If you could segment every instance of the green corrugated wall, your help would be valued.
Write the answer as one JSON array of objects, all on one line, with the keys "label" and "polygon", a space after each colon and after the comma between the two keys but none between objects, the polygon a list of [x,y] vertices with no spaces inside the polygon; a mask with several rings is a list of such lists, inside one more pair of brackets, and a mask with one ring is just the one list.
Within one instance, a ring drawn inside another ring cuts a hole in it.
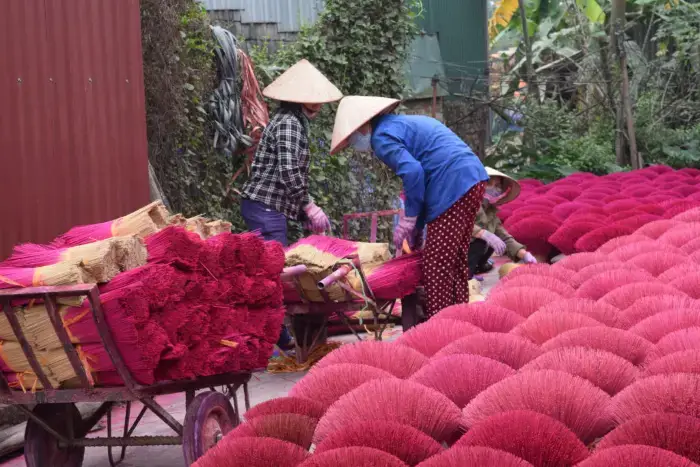
[{"label": "green corrugated wall", "polygon": [[481,90],[485,89],[487,85],[484,75],[488,52],[487,45],[487,0],[423,0],[424,12],[419,24],[426,32],[437,34],[447,76],[450,83],[450,91],[454,93],[468,93],[474,83],[474,79],[479,78],[477,87]]}]

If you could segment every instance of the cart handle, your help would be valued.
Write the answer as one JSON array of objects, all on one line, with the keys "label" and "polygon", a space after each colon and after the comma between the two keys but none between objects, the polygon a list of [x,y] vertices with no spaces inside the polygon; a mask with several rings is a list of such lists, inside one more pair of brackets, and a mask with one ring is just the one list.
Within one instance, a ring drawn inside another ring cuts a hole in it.
[{"label": "cart handle", "polygon": [[333,284],[343,279],[354,269],[360,269],[360,261],[358,255],[352,255],[351,257],[347,258],[350,262],[342,265],[332,273],[317,283],[317,287],[321,290],[324,290]]},{"label": "cart handle", "polygon": [[295,278],[307,272],[307,265],[297,265],[285,268],[284,269],[281,275],[281,278],[283,281]]}]

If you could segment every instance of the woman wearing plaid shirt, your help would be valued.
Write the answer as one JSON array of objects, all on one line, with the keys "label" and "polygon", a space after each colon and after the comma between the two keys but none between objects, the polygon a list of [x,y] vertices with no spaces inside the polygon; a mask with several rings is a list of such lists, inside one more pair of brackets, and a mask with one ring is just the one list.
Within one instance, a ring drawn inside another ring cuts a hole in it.
[{"label": "woman wearing plaid shirt", "polygon": [[306,60],[301,60],[278,78],[262,92],[266,97],[280,101],[280,106],[264,131],[252,165],[250,177],[243,189],[241,212],[250,231],[260,231],[265,240],[275,240],[287,247],[287,219],[306,220],[313,232],[319,234],[330,230],[330,223],[324,212],[311,199],[308,188],[310,159],[309,146],[309,123],[318,113],[323,104],[341,100],[342,94],[325,76]]}]

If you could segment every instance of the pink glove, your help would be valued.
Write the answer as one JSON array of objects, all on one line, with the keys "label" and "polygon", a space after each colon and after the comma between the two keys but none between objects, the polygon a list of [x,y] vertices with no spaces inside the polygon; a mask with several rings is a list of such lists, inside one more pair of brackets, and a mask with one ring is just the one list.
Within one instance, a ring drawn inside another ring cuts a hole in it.
[{"label": "pink glove", "polygon": [[411,236],[413,235],[416,225],[417,221],[417,217],[403,217],[402,215],[394,232],[394,244],[398,252],[402,250],[403,241],[407,239],[412,240]]},{"label": "pink glove", "polygon": [[328,218],[321,208],[316,205],[315,203],[311,202],[304,208],[304,212],[305,212],[310,222],[311,226],[311,231],[315,234],[322,234],[327,231],[331,231],[331,226],[330,222]]},{"label": "pink glove", "polygon": [[506,244],[496,235],[486,230],[481,230],[481,239],[484,241],[493,249],[496,256],[502,256],[506,251]]},{"label": "pink glove", "polygon": [[522,261],[526,264],[536,264],[538,263],[536,259],[531,253],[528,252],[523,256]]}]

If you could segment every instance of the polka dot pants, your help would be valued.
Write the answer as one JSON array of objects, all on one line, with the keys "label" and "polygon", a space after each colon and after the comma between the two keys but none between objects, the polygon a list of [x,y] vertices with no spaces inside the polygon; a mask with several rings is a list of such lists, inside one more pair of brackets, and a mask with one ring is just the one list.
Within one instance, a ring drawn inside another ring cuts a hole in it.
[{"label": "polka dot pants", "polygon": [[476,185],[444,213],[428,225],[426,244],[423,254],[425,287],[427,303],[427,313],[429,317],[449,306],[469,302],[468,269],[468,254],[475,218],[484,196],[485,183],[481,182]]}]

